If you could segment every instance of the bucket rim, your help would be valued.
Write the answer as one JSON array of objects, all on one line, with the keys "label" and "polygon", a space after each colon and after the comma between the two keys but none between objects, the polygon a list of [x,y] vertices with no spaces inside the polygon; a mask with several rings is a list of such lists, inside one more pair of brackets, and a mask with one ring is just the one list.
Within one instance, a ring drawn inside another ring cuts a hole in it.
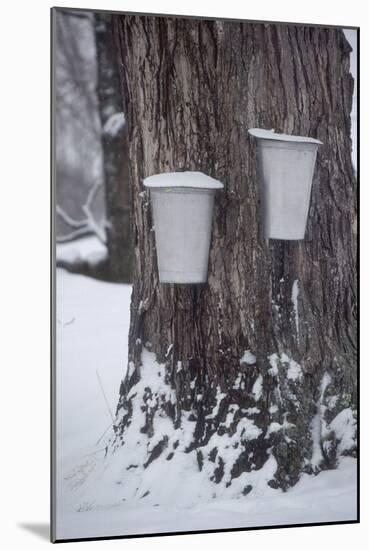
[{"label": "bucket rim", "polygon": [[248,133],[258,139],[262,139],[280,141],[296,143],[311,143],[319,145],[323,145],[323,142],[317,139],[304,136],[299,136],[288,134],[276,133],[272,130],[268,130],[259,128],[252,128],[248,130]]},{"label": "bucket rim", "polygon": [[203,189],[220,189],[224,188],[223,183],[199,171],[186,171],[182,172],[166,172],[152,175],[143,179],[143,186],[150,188],[180,188]]}]

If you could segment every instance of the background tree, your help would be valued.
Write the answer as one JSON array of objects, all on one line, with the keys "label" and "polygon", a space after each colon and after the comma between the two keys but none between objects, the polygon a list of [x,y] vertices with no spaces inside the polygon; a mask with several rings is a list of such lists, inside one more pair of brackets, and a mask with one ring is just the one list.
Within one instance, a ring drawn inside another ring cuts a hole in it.
[{"label": "background tree", "polygon": [[58,259],[58,266],[74,272],[79,272],[99,278],[126,283],[131,281],[132,251],[129,216],[130,208],[129,199],[126,132],[118,79],[116,52],[113,42],[110,15],[72,10],[65,8],[57,10],[56,25],[57,46],[56,50],[57,136],[57,239],[59,243],[67,242],[84,236],[95,235],[106,248],[106,254],[97,261],[77,258],[73,261]]},{"label": "background tree", "polygon": [[132,282],[132,253],[130,211],[130,191],[128,183],[128,149],[126,128],[119,86],[119,80],[115,46],[113,40],[111,24],[111,15],[98,12],[94,14],[97,57],[97,69],[98,73],[97,90],[102,131],[102,143],[104,162],[105,195],[106,217],[106,230],[108,253],[108,271],[113,281]]},{"label": "background tree", "polygon": [[56,12],[55,22],[56,46],[55,50],[56,88],[56,147],[57,207],[56,226],[58,242],[66,242],[82,236],[97,233],[99,239],[104,241],[105,237],[103,229],[104,203],[100,125],[96,92],[96,56],[94,42],[93,20],[90,13],[59,8]]},{"label": "background tree", "polygon": [[[356,185],[351,162],[350,116],[353,82],[349,70],[349,46],[341,29],[192,19],[114,15],[113,21],[120,62],[119,66],[128,130],[135,250],[135,267],[129,342],[129,368],[120,389],[115,446],[127,444],[131,438],[145,436],[146,448],[140,465],[145,469],[164,452],[169,462],[179,450],[196,453],[198,468],[206,470],[215,482],[226,481],[228,485],[240,475],[270,464],[270,485],[285,488],[296,482],[302,472],[334,467],[339,453],[355,453],[354,437],[344,437],[344,428],[354,428],[356,400],[356,252],[355,233]],[[164,285],[158,283],[154,236],[148,197],[142,185],[143,178],[158,172],[197,169],[225,183],[225,191],[217,193],[213,223],[208,283],[202,286]],[[318,154],[305,241],[263,241],[258,233],[259,209],[256,146],[246,133],[250,127],[273,128],[277,131],[318,138],[324,143]],[[164,369],[164,387],[146,383],[145,349],[153,352]],[[179,444],[181,427],[190,434],[185,445]],[[133,411],[142,411],[143,422],[139,425]],[[158,419],[166,420],[157,434]],[[253,484],[243,487],[246,494]]]}]

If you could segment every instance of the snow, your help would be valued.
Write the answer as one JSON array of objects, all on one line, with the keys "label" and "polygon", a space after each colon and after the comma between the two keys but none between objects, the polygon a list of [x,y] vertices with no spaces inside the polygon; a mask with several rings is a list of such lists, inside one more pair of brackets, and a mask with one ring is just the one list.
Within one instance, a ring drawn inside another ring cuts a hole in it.
[{"label": "snow", "polygon": [[323,459],[322,449],[320,444],[322,432],[320,415],[318,412],[313,418],[310,426],[313,443],[313,448],[312,457],[310,461],[311,466],[315,469],[319,467]]},{"label": "snow", "polygon": [[[147,436],[139,431],[145,419],[139,401],[148,386],[151,390],[148,405],[152,408],[158,398],[175,402],[175,393],[165,381],[165,368],[156,359],[156,355],[144,347],[142,352],[141,381],[132,388],[134,412],[126,444],[104,458],[106,444],[112,432],[109,409],[115,412],[120,382],[126,370],[129,320],[130,286],[107,283],[67,273],[59,269],[57,277],[57,539],[77,538],[224,528],[248,527],[356,519],[356,460],[350,457],[340,457],[338,470],[324,471],[315,477],[304,474],[298,484],[285,493],[268,485],[276,470],[277,464],[272,454],[259,471],[252,465],[250,471],[233,480],[229,488],[230,468],[239,454],[239,443],[251,441],[260,435],[260,430],[250,418],[241,418],[233,434],[222,436],[215,434],[202,450],[204,455],[217,448],[215,463],[224,460],[224,480],[217,484],[209,480],[209,462],[205,461],[201,472],[194,452],[184,452],[192,437],[195,423],[191,421],[190,412],[183,418],[181,427],[177,428],[164,416],[156,415],[154,421],[155,435],[148,444]],[[341,449],[348,449],[353,433],[353,419],[347,409],[332,421],[333,428],[341,437]],[[167,437],[169,442],[160,456],[147,467],[143,466],[148,452]],[[238,407],[230,403],[225,425],[230,426]],[[227,397],[219,388],[218,399],[212,415],[218,414],[222,400]],[[275,422],[270,426],[269,433],[288,427],[285,419],[282,424]],[[281,360],[288,359],[288,367],[294,374],[297,367],[291,358],[281,356]],[[262,378],[258,378],[253,390],[257,396],[262,390]],[[171,461],[172,443],[177,440],[178,446]],[[254,487],[245,497],[242,491],[250,484]],[[95,371],[99,373],[108,408]],[[252,451],[248,457],[252,463]]]},{"label": "snow", "polygon": [[350,408],[346,408],[339,413],[333,420],[328,427],[334,431],[339,441],[338,450],[341,453],[351,450],[355,445],[356,435],[356,428],[357,422],[353,410]]},{"label": "snow", "polygon": [[184,187],[202,189],[220,189],[224,187],[222,183],[215,179],[210,177],[203,173],[194,171],[186,171],[184,172],[170,172],[153,175],[144,179],[143,183],[146,187],[153,188],[167,188]]},{"label": "snow", "polygon": [[257,128],[252,128],[248,130],[249,134],[259,139],[263,139],[281,141],[290,142],[311,143],[320,145],[323,143],[316,139],[308,137],[291,135],[289,134],[275,133],[274,130],[269,130]]},{"label": "snow", "polygon": [[246,350],[240,360],[240,364],[245,363],[249,365],[253,365],[256,364],[256,356],[250,351],[252,350]]},{"label": "snow", "polygon": [[103,127],[103,133],[112,137],[116,137],[120,130],[124,127],[125,123],[125,117],[123,112],[119,112],[111,115],[105,123]]},{"label": "snow", "polygon": [[299,284],[298,279],[295,279],[292,288],[291,299],[293,304],[294,312],[295,322],[297,341],[299,341],[299,321],[298,304],[299,288]]},{"label": "snow", "polygon": [[218,385],[217,392],[217,402],[215,406],[212,411],[211,417],[215,417],[217,416],[219,412],[219,408],[222,401],[224,399],[227,397],[227,394],[221,392],[219,387]]},{"label": "snow", "polygon": [[302,376],[302,370],[300,365],[295,361],[284,353],[281,354],[281,359],[282,363],[284,363],[288,364],[287,377],[289,379],[295,381],[301,378]]},{"label": "snow", "polygon": [[[356,412],[349,408],[345,408],[334,417],[332,421],[328,424],[324,418],[327,409],[333,409],[338,399],[338,395],[332,395],[326,396],[325,393],[332,380],[328,373],[324,373],[320,386],[320,393],[319,400],[317,404],[317,413],[314,417],[311,424],[311,430],[313,441],[313,456],[311,460],[312,467],[318,467],[323,459],[320,441],[334,432],[335,437],[338,442],[337,452],[343,455],[346,451],[350,451],[356,444],[356,439],[357,423]],[[325,445],[329,445],[328,441]]]},{"label": "snow", "polygon": [[[96,374],[97,369],[111,408],[115,412],[120,382],[126,368],[127,346],[127,339],[121,336],[127,334],[129,326],[129,317],[125,312],[130,299],[131,287],[127,285],[119,285],[99,282],[83,276],[70,274],[58,268],[56,286],[57,293],[56,334],[57,341],[56,398],[57,426],[56,442],[57,448],[57,493],[58,509],[61,514],[63,500],[66,494],[64,478],[69,472],[71,468],[78,467],[83,475],[87,477],[94,463],[94,457],[103,454],[104,444],[103,434],[112,423]],[[87,245],[83,252],[89,254]],[[62,245],[63,250],[71,245]]]},{"label": "snow", "polygon": [[268,372],[271,376],[277,376],[278,374],[278,363],[279,359],[277,354],[275,353],[268,357],[269,362],[271,366]]},{"label": "snow", "polygon": [[295,426],[289,422],[288,422],[285,417],[284,420],[282,424],[281,424],[277,422],[272,422],[269,426],[266,434],[266,438],[267,438],[273,433],[290,428],[290,427]]},{"label": "snow", "polygon": [[173,344],[170,344],[167,349],[167,351],[165,355],[166,359],[169,356],[173,348]]},{"label": "snow", "polygon": [[263,379],[262,375],[259,375],[254,384],[252,390],[252,392],[254,396],[256,401],[257,401],[262,397],[263,385]]},{"label": "snow", "polygon": [[[140,502],[124,502],[104,508],[90,509],[87,503],[81,512],[70,512],[63,517],[61,523],[65,538],[77,538],[152,533],[178,532],[192,530],[283,525],[290,523],[302,524],[307,523],[352,520],[356,519],[355,460],[350,458],[342,458],[339,469],[323,472],[316,476],[303,475],[299,483],[285,494],[271,489],[262,497],[249,495],[239,499],[213,499],[205,504],[200,503],[190,507],[168,505],[148,506],[143,498]],[[269,477],[275,465],[271,458]]]},{"label": "snow", "polygon": [[92,263],[96,263],[105,258],[107,253],[106,246],[95,236],[91,236],[69,242],[70,243],[57,244],[56,249],[56,259],[59,261],[63,261],[69,263],[73,263],[85,261]]},{"label": "snow", "polygon": [[279,362],[280,362],[287,366],[287,379],[294,381],[300,380],[303,374],[301,366],[295,361],[291,358],[285,353],[281,353],[280,358],[276,352],[268,357],[271,366],[269,370],[269,374],[273,376],[278,376],[278,366]]}]

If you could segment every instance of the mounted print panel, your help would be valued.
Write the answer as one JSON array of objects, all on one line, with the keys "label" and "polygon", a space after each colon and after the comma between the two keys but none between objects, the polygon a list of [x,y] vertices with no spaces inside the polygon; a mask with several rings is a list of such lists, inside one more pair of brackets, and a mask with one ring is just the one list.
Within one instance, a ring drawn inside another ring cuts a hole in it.
[{"label": "mounted print panel", "polygon": [[80,10],[60,7],[52,10],[53,179],[55,246],[54,362],[52,372],[52,537],[54,541],[352,522],[357,522],[357,311],[356,292],[357,140],[356,135],[358,30],[324,26]]}]

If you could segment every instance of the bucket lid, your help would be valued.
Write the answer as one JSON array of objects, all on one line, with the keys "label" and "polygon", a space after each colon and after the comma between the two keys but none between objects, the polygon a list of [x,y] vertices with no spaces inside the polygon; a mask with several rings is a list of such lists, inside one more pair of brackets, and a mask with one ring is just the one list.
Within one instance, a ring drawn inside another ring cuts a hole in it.
[{"label": "bucket lid", "polygon": [[316,139],[308,137],[291,135],[289,134],[284,134],[276,133],[272,130],[268,130],[256,128],[248,129],[249,134],[257,138],[262,139],[282,141],[289,142],[294,142],[313,143],[321,145],[324,143]]},{"label": "bucket lid", "polygon": [[170,172],[153,175],[146,178],[143,181],[144,186],[151,188],[174,187],[206,189],[220,189],[225,186],[219,181],[201,172],[193,171],[187,171],[185,172]]}]

